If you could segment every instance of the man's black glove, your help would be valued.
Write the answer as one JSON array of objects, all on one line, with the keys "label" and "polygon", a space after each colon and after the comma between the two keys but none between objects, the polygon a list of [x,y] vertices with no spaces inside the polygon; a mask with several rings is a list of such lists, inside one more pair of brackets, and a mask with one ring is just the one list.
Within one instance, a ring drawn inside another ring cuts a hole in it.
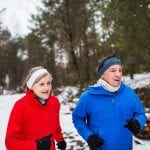
[{"label": "man's black glove", "polygon": [[140,125],[138,121],[139,120],[134,119],[131,119],[126,121],[127,122],[124,126],[124,127],[129,129],[133,134],[135,134],[139,133],[140,129]]},{"label": "man's black glove", "polygon": [[50,150],[50,146],[51,144],[50,139],[52,135],[47,135],[49,136],[46,136],[40,139],[36,140],[37,144],[37,150]]},{"label": "man's black glove", "polygon": [[96,150],[104,144],[104,140],[96,135],[91,135],[90,137],[89,135],[87,142],[90,148],[90,150]]},{"label": "man's black glove", "polygon": [[63,140],[57,143],[57,148],[61,150],[65,150],[66,148],[66,143],[64,139]]}]

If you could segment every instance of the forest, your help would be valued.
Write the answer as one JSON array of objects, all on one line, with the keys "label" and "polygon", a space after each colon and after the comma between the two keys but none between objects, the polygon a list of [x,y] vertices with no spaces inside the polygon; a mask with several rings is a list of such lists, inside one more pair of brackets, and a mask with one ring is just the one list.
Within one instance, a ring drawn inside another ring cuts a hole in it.
[{"label": "forest", "polygon": [[[123,70],[125,75],[129,75],[133,79],[135,73],[150,72],[150,27],[149,29],[150,21],[150,1],[148,0],[102,0],[42,0],[45,9],[37,8],[39,13],[38,15],[32,15],[32,20],[29,20],[35,25],[30,30],[32,31],[24,37],[12,37],[11,33],[7,30],[2,28],[0,21],[0,87],[5,89],[14,90],[19,92],[23,87],[24,80],[23,78],[29,68],[36,66],[45,66],[52,74],[54,79],[53,82],[54,89],[62,85],[66,86],[67,85],[76,86],[81,89],[94,82],[98,79],[97,64],[99,58],[110,55],[116,55],[122,59],[123,65]],[[0,14],[6,10],[4,9],[0,10]]]}]

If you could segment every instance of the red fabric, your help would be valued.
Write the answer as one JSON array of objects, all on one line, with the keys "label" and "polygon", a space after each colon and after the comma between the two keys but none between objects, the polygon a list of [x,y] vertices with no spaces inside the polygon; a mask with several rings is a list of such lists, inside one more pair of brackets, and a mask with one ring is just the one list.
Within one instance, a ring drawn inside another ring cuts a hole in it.
[{"label": "red fabric", "polygon": [[[54,140],[57,141],[61,141],[63,137],[61,131],[61,129],[59,119],[59,115],[60,105],[58,100],[55,96],[51,96],[47,101],[46,105],[41,105],[39,101],[35,99],[33,94],[31,91],[27,91],[26,95],[15,103],[15,104],[10,115],[10,116],[7,129],[5,142],[7,150],[37,150],[35,140],[41,138],[50,134],[52,134],[52,141]],[[50,150],[55,150],[54,142],[51,142],[52,144]]]}]

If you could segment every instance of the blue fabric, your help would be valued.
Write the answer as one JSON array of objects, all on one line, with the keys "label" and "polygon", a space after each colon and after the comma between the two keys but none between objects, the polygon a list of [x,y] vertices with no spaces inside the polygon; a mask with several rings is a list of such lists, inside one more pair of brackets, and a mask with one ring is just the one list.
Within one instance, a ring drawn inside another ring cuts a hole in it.
[{"label": "blue fabric", "polygon": [[125,123],[126,125],[126,120],[129,119],[134,118],[138,120],[141,126],[141,128],[143,128],[146,122],[146,118],[143,106],[142,105],[140,100],[134,91],[129,87],[123,83],[122,82],[120,88],[117,92],[113,93],[107,91],[100,86],[95,86],[88,88],[88,90],[83,93],[80,98],[72,114],[73,122],[77,130],[82,137],[87,141],[88,137],[93,134],[99,135],[100,137],[104,139],[104,144],[101,149],[99,148],[98,150],[132,150],[132,133],[126,128],[124,128]]},{"label": "blue fabric", "polygon": [[115,57],[112,57],[108,59],[107,58],[102,62],[103,64],[99,67],[98,71],[101,76],[110,66],[117,64],[121,64],[121,60],[119,58]]}]

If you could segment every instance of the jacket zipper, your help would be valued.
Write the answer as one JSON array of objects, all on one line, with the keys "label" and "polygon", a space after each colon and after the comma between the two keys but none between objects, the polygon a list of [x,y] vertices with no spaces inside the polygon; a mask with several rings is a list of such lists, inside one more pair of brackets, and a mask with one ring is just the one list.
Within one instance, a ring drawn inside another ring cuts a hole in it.
[{"label": "jacket zipper", "polygon": [[115,101],[114,97],[115,97],[113,92],[112,94],[112,103],[113,105]]}]

